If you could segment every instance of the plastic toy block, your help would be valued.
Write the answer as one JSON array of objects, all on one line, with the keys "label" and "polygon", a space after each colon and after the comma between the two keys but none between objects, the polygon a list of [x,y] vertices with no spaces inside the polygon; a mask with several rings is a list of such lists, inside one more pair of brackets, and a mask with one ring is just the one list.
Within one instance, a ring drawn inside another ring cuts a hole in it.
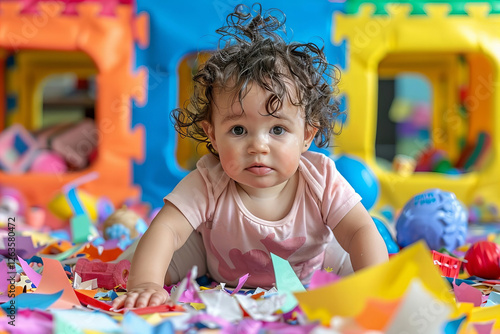
[{"label": "plastic toy block", "polygon": [[94,279],[97,279],[97,284],[99,288],[104,288],[110,290],[120,285],[125,288],[127,282],[130,269],[130,261],[126,260],[122,260],[117,263],[107,263],[100,260],[94,260],[90,261],[85,258],[81,258],[76,262],[75,271],[81,278],[82,282]]}]

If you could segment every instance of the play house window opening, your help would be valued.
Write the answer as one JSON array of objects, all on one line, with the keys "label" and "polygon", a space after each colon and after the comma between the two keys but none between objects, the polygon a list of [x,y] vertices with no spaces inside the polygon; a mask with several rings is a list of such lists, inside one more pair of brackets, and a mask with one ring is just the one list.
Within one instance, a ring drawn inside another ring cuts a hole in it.
[{"label": "play house window opening", "polygon": [[457,175],[480,170],[487,164],[491,156],[492,128],[492,105],[494,81],[491,61],[483,54],[476,53],[464,54],[432,54],[415,54],[408,59],[397,54],[389,55],[379,64],[377,128],[376,133],[375,153],[380,167],[401,173],[410,172],[428,172]]},{"label": "play house window opening", "polygon": [[95,116],[97,87],[96,82],[97,68],[91,58],[83,52],[74,52],[39,50],[23,50],[15,52],[4,50],[4,93],[6,102],[3,122],[4,128],[0,139],[2,150],[5,151],[0,165],[2,172],[19,174],[28,173],[58,174],[68,172],[84,170],[90,166],[97,156],[98,134],[95,124]]},{"label": "play house window opening", "polygon": [[[187,53],[181,60],[178,67],[178,76],[179,80],[178,95],[179,106],[185,106],[186,101],[188,101],[193,90],[192,78],[203,63],[209,58],[210,54],[208,51],[202,51],[198,53]],[[199,143],[194,140],[187,137],[183,137],[177,134],[177,142],[176,159],[181,167],[187,170],[192,170],[196,168],[196,163],[200,157],[208,153],[208,151],[204,145]]]}]

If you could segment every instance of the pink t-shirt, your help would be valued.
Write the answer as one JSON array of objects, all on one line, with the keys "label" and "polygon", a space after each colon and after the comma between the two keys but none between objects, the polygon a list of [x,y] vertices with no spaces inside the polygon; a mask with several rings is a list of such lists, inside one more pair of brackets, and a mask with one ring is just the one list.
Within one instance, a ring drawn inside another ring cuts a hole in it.
[{"label": "pink t-shirt", "polygon": [[236,286],[240,277],[248,273],[250,274],[245,286],[250,287],[271,287],[275,280],[270,252],[288,261],[303,284],[308,283],[314,271],[322,268],[325,247],[332,238],[332,230],[348,212],[362,199],[336,169],[334,162],[323,154],[312,152],[305,152],[301,157],[299,169],[300,175],[295,200],[289,213],[280,221],[266,221],[255,216],[246,209],[237,191],[235,183],[223,170],[218,160],[209,153],[197,162],[197,168],[185,177],[165,199],[169,201],[179,209],[194,228],[201,233],[207,254],[208,269],[214,280]]}]

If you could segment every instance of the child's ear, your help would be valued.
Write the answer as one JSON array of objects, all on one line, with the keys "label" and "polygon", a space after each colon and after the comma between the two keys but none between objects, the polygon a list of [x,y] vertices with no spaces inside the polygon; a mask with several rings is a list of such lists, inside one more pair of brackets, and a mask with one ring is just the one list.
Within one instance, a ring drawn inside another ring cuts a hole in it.
[{"label": "child's ear", "polygon": [[210,141],[214,149],[217,150],[217,144],[215,138],[214,132],[214,128],[210,122],[205,120],[201,122],[201,125],[203,129]]},{"label": "child's ear", "polygon": [[308,150],[312,142],[313,141],[318,130],[318,129],[312,126],[308,125],[306,125],[304,136],[304,146],[302,152],[304,152]]}]

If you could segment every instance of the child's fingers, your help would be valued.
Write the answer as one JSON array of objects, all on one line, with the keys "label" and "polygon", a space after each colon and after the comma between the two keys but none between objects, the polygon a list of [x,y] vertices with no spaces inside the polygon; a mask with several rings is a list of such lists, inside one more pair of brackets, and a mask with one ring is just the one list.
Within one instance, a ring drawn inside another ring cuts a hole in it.
[{"label": "child's fingers", "polygon": [[143,292],[139,293],[135,292],[130,292],[128,293],[127,294],[127,298],[124,304],[124,308],[144,307],[139,305],[139,300],[143,294]]},{"label": "child's fingers", "polygon": [[127,298],[127,297],[126,293],[125,295],[122,295],[114,299],[112,304],[112,308],[116,310],[117,309],[121,309],[119,308],[123,307],[124,303]]},{"label": "child's fingers", "polygon": [[150,303],[150,299],[154,292],[146,291],[141,293],[140,293],[135,303],[136,305],[136,307],[140,308],[148,306]]},{"label": "child's fingers", "polygon": [[128,308],[132,308],[136,307],[139,308],[149,306],[156,306],[160,305],[164,303],[169,299],[169,295],[166,291],[162,292],[155,290],[150,289],[138,292],[130,291],[123,295],[118,297],[113,300],[112,307],[113,309]]},{"label": "child's fingers", "polygon": [[127,292],[127,298],[123,304],[123,307],[126,308],[134,308],[140,295],[140,293],[136,292]]},{"label": "child's fingers", "polygon": [[165,303],[168,299],[168,297],[161,293],[157,292],[150,297],[149,304],[151,306],[157,306]]}]

